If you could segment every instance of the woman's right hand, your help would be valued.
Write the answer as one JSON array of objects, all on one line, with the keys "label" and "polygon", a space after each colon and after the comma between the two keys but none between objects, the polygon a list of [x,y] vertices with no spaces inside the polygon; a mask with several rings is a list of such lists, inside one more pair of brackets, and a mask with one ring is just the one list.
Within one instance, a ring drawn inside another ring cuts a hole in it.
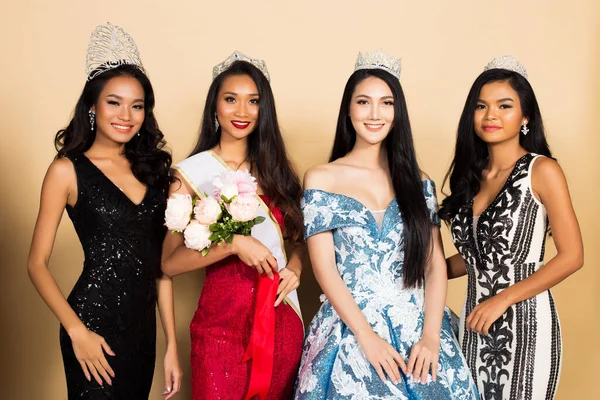
[{"label": "woman's right hand", "polygon": [[256,269],[259,275],[266,274],[271,279],[273,279],[273,273],[278,271],[278,266],[277,261],[268,248],[265,246],[258,240],[251,236],[235,235],[232,243],[234,252],[240,259],[244,263]]},{"label": "woman's right hand", "polygon": [[388,375],[394,384],[398,384],[401,380],[398,366],[406,375],[406,364],[398,352],[390,344],[380,337],[373,331],[371,331],[363,337],[357,340],[367,359],[375,369],[384,383],[386,380],[383,370]]},{"label": "woman's right hand", "polygon": [[103,337],[89,330],[84,325],[70,332],[69,333],[72,343],[74,353],[86,377],[90,382],[92,374],[99,385],[103,385],[103,380],[112,386],[111,376],[113,379],[115,376],[114,372],[105,358],[104,352],[112,356],[116,356]]}]

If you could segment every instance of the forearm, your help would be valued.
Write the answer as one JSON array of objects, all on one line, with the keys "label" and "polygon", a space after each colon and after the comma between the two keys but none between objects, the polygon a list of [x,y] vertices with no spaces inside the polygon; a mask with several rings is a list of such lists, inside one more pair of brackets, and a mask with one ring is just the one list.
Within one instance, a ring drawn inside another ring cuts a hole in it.
[{"label": "forearm", "polygon": [[44,301],[55,315],[65,329],[69,333],[76,328],[83,328],[87,329],[66,300],[58,285],[48,269],[46,265],[30,264],[28,268],[29,276],[34,286]]},{"label": "forearm", "polygon": [[445,272],[439,267],[437,271],[433,271],[428,275],[426,275],[425,286],[425,318],[424,322],[423,335],[431,335],[432,337],[439,338],[446,298],[447,290],[447,280]]},{"label": "forearm", "polygon": [[572,257],[568,255],[560,253],[537,271],[527,278],[509,287],[498,294],[506,300],[510,305],[515,304],[535,296],[551,288],[581,268],[583,262],[577,257]]},{"label": "forearm", "polygon": [[446,263],[447,279],[453,279],[461,277],[467,275],[466,265],[464,260],[461,255],[458,253],[450,257],[446,258]]},{"label": "forearm", "polygon": [[288,263],[286,267],[294,271],[299,278],[302,272],[303,267],[302,262],[303,257],[306,251],[306,245],[302,244],[296,244],[292,246],[288,259]]},{"label": "forearm", "polygon": [[176,248],[166,257],[163,258],[161,270],[168,276],[171,277],[207,267],[230,256],[235,254],[233,246],[227,243],[225,243],[219,246],[215,245],[210,249],[209,253],[204,256],[198,251],[187,248],[183,245]]},{"label": "forearm", "polygon": [[163,274],[163,276],[157,279],[157,288],[158,306],[160,314],[163,331],[166,339],[167,347],[177,347],[177,343],[175,325],[174,298],[173,293],[173,285],[172,278]]}]

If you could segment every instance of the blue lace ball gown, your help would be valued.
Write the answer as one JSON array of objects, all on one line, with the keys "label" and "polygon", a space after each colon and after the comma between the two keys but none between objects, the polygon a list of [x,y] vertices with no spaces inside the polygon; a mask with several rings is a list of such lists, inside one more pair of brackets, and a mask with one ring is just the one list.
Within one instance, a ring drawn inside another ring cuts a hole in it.
[{"label": "blue lace ball gown", "polygon": [[[362,204],[353,198],[320,190],[305,190],[303,208],[306,237],[332,230],[338,271],[373,330],[396,349],[406,361],[411,349],[421,338],[424,320],[424,288],[407,289],[403,284],[403,224],[398,204],[394,199],[386,209],[380,230],[372,213]],[[309,327],[305,339],[296,391],[296,399],[305,400],[330,399],[370,399],[374,400],[411,399],[478,399],[477,391],[451,326],[450,312],[446,308],[440,334],[440,354],[437,381],[433,382],[430,375],[426,384],[415,383],[403,374],[400,384],[394,385],[389,379],[384,383],[366,358],[351,330],[345,325],[326,298]],[[436,213],[437,205],[434,182],[427,180],[422,183],[433,223],[440,225]]]}]

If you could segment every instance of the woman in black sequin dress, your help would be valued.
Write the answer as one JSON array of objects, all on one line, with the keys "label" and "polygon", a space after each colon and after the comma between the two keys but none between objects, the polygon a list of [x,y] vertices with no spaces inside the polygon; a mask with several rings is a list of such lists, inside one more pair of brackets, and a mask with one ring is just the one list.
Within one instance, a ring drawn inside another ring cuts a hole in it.
[{"label": "woman in black sequin dress", "polygon": [[[166,395],[169,399],[179,390],[181,375],[176,346],[173,309],[172,280],[160,273],[160,253],[165,231],[163,224],[166,191],[171,155],[162,149],[165,143],[153,114],[154,98],[152,86],[140,66],[124,64],[116,67],[109,65],[107,70],[88,80],[76,107],[73,118],[67,128],[58,132],[56,139],[58,154],[49,168],[43,183],[40,208],[32,243],[28,266],[30,277],[42,297],[61,322],[60,339],[68,390],[68,399],[112,399],[135,400],[148,398],[154,373],[156,334],[155,308],[158,301],[167,340],[167,350],[165,358]],[[82,244],[85,257],[82,273],[66,300],[47,268],[58,226],[65,207]]]}]

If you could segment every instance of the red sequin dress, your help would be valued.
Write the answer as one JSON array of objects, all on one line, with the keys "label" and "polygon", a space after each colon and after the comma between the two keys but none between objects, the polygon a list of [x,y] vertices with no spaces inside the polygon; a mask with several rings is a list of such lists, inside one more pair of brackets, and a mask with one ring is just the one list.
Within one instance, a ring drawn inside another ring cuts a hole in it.
[{"label": "red sequin dress", "polygon": [[[196,312],[190,325],[191,338],[192,393],[193,400],[243,400],[248,390],[252,360],[243,363],[242,360],[249,342],[254,318],[258,275],[255,269],[246,265],[237,256],[231,256],[206,268],[206,277]],[[275,310],[275,332],[273,373],[267,399],[261,400],[278,400],[291,399],[302,350],[303,334],[303,326],[302,321],[291,306],[281,303]],[[268,197],[261,196],[283,230],[283,216],[278,208],[270,206]]]}]

